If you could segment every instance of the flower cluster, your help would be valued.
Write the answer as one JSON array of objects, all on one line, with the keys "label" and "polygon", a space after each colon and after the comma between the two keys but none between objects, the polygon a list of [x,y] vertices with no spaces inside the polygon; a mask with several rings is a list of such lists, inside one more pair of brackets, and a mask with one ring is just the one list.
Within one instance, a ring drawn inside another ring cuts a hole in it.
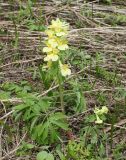
[{"label": "flower cluster", "polygon": [[103,121],[100,117],[103,115],[108,113],[108,108],[105,106],[103,106],[102,109],[95,108],[94,112],[96,116],[96,120],[95,123],[99,124],[103,123]]},{"label": "flower cluster", "polygon": [[49,62],[47,63],[48,67],[50,67],[52,63],[53,62],[58,61],[59,66],[62,76],[66,76],[71,74],[71,70],[69,68],[67,64],[62,64],[60,57],[61,55],[61,51],[64,51],[68,49],[69,48],[68,46],[66,37],[68,33],[68,29],[69,27],[67,23],[60,21],[61,20],[57,18],[56,20],[52,20],[51,24],[45,32],[47,35],[48,36],[46,42],[45,40],[46,47],[43,48],[43,52],[45,52],[47,54],[45,58],[44,57],[44,61],[45,61]]}]

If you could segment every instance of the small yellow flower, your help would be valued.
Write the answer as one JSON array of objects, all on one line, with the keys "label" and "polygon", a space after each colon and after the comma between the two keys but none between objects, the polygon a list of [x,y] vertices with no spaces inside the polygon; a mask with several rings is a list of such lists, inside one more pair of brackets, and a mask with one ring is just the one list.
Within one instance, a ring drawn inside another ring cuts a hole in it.
[{"label": "small yellow flower", "polygon": [[44,61],[57,61],[59,58],[60,57],[56,54],[48,54],[44,59]]},{"label": "small yellow flower", "polygon": [[56,20],[52,20],[50,27],[49,25],[49,29],[50,29],[55,32],[56,36],[61,37],[62,36],[66,36],[68,33],[68,29],[69,27],[67,23],[60,21],[60,20],[58,17]]},{"label": "small yellow flower", "polygon": [[58,44],[55,39],[48,39],[48,42],[47,40],[46,45],[48,46],[43,48],[43,52],[50,52],[54,50],[58,45]]},{"label": "small yellow flower", "polygon": [[108,109],[106,106],[103,106],[101,110],[102,114],[107,114],[109,110]]},{"label": "small yellow flower", "polygon": [[44,47],[43,50],[43,52],[51,52],[53,49],[50,47]]},{"label": "small yellow flower", "polygon": [[57,41],[53,38],[52,39],[48,39],[47,44],[47,46],[50,46],[52,48],[56,48],[58,45]]},{"label": "small yellow flower", "polygon": [[99,108],[95,107],[94,112],[96,116],[97,121],[96,119],[95,123],[99,124],[103,123],[103,120],[99,118],[101,117],[98,117],[108,113],[108,108],[105,106],[103,106],[102,109],[97,109]]},{"label": "small yellow flower", "polygon": [[98,119],[94,122],[97,124],[102,124],[103,122],[104,121],[100,119],[98,115],[96,115],[96,119]]},{"label": "small yellow flower", "polygon": [[69,48],[67,44],[61,44],[63,45],[59,45],[58,48],[60,50],[65,50]]},{"label": "small yellow flower", "polygon": [[94,113],[97,115],[101,115],[102,113],[101,109],[100,109],[96,107],[95,106]]},{"label": "small yellow flower", "polygon": [[60,61],[60,68],[62,76],[66,77],[67,75],[71,75],[71,71],[68,66],[67,64],[62,64]]},{"label": "small yellow flower", "polygon": [[57,39],[58,47],[59,50],[65,50],[69,48],[67,44],[67,41],[64,39]]},{"label": "small yellow flower", "polygon": [[66,36],[68,34],[66,32],[60,31],[62,32],[58,32],[57,31],[56,36],[61,37],[62,36]]},{"label": "small yellow flower", "polygon": [[57,31],[57,30],[62,29],[67,30],[68,28],[68,24],[64,22],[62,22],[58,17],[56,20],[52,20],[51,22],[51,26],[50,24],[49,28],[53,29]]},{"label": "small yellow flower", "polygon": [[50,30],[46,30],[45,32],[48,36],[49,38],[53,38],[54,36],[54,31]]},{"label": "small yellow flower", "polygon": [[98,109],[97,107],[95,108],[94,113],[98,115],[107,114],[108,112],[108,108],[105,106],[103,106],[102,109]]}]

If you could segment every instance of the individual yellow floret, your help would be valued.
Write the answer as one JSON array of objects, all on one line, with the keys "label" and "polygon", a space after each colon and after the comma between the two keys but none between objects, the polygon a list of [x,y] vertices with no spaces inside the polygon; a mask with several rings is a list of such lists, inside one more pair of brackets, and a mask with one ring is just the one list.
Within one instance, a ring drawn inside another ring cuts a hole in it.
[{"label": "individual yellow floret", "polygon": [[69,48],[67,44],[61,44],[63,45],[59,45],[58,48],[58,49],[64,51],[62,50],[67,50]]},{"label": "individual yellow floret", "polygon": [[55,54],[48,54],[44,59],[44,61],[57,61],[59,58],[59,56]]},{"label": "individual yellow floret", "polygon": [[49,38],[53,38],[55,35],[54,36],[54,31],[48,29],[48,30],[45,31],[45,32]]},{"label": "individual yellow floret", "polygon": [[108,112],[108,108],[105,106],[103,106],[102,109],[100,109],[96,107],[94,111],[94,113],[98,115],[107,114]]},{"label": "individual yellow floret", "polygon": [[67,77],[65,76],[71,75],[71,71],[68,66],[67,64],[62,64],[60,61],[60,68],[62,76]]},{"label": "individual yellow floret", "polygon": [[62,39],[57,39],[58,47],[59,50],[67,50],[69,48],[66,40]]},{"label": "individual yellow floret", "polygon": [[43,52],[51,52],[53,50],[52,47],[44,47],[43,50]]},{"label": "individual yellow floret", "polygon": [[102,114],[107,114],[109,110],[108,109],[106,106],[103,106],[101,110]]},{"label": "individual yellow floret", "polygon": [[52,48],[56,48],[58,45],[57,41],[55,40],[57,39],[51,38],[53,39],[48,39],[47,44],[46,42],[47,46],[50,46]]}]

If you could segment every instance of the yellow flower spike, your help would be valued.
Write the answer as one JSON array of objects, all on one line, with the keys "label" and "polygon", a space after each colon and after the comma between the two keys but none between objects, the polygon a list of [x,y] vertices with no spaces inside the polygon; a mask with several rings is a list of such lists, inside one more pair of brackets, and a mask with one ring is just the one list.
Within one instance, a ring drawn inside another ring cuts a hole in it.
[{"label": "yellow flower spike", "polygon": [[71,71],[68,66],[67,64],[63,64],[60,62],[59,61],[60,67],[60,68],[62,76],[66,77],[67,76],[71,75]]},{"label": "yellow flower spike", "polygon": [[[65,37],[68,33],[68,27],[69,27],[67,23],[60,21],[60,20],[58,17],[56,20],[52,20],[51,24],[45,32],[46,33],[48,37],[46,41],[45,40],[46,47],[43,48],[43,52],[47,53],[46,58],[45,56],[44,61],[48,61],[47,66],[51,67],[50,62],[52,63],[54,61],[58,61],[60,58],[60,51],[63,51],[69,48],[67,43],[68,43]],[[66,76],[71,74],[71,70],[69,68],[67,64],[62,65],[60,61],[60,68],[62,76]]]},{"label": "yellow flower spike", "polygon": [[98,115],[96,115],[97,120],[94,122],[97,124],[102,124],[103,122],[104,121],[100,119]]}]

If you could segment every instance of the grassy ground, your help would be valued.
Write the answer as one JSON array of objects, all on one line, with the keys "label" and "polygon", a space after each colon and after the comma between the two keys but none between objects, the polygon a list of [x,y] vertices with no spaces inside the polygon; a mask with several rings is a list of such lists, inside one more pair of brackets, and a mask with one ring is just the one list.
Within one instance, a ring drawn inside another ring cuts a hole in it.
[{"label": "grassy ground", "polygon": [[[0,160],[35,160],[38,152],[45,150],[54,155],[55,159],[68,160],[68,159],[83,160],[112,160],[126,159],[126,3],[124,0],[120,1],[115,0],[111,1],[89,2],[66,0],[59,1],[57,0],[48,1],[44,0],[42,2],[36,1],[0,1],[0,85],[0,134]],[[56,84],[53,82],[50,90],[46,90],[42,83],[39,72],[39,66],[44,63],[43,59],[45,54],[42,51],[44,44],[44,40],[46,36],[44,32],[46,28],[56,16],[70,24],[70,29],[68,37],[70,47],[65,60],[71,65],[72,75],[65,83],[64,91],[65,111],[69,122],[70,132],[60,130],[61,138],[59,142],[43,144],[33,140],[28,132],[26,128],[28,124],[23,120],[15,121],[12,108],[16,105],[21,103],[21,99],[17,99],[17,91],[21,92],[27,89],[29,98],[32,94],[37,92],[42,97],[46,97],[50,94],[54,95],[56,110],[59,106],[59,102]],[[97,107],[108,106],[109,112],[103,125],[95,125],[94,120],[93,111],[96,105]]]}]

